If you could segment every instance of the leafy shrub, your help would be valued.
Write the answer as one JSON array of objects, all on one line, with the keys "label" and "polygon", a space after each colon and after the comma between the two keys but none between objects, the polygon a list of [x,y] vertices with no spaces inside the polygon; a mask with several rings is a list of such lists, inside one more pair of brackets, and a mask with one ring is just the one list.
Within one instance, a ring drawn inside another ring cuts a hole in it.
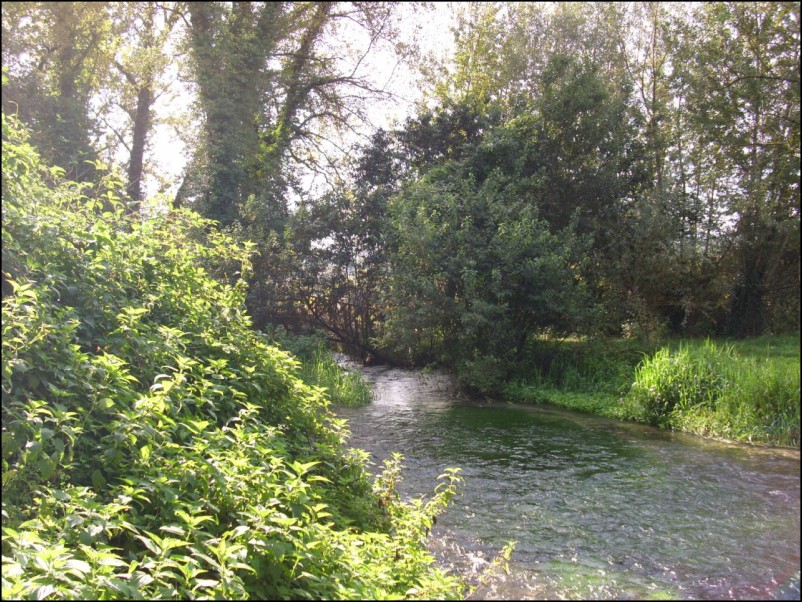
[{"label": "leafy shrub", "polygon": [[717,438],[798,447],[800,439],[799,338],[769,336],[735,342],[715,342],[708,340],[679,340],[653,351],[646,345],[633,341],[567,341],[556,343],[546,340],[535,341],[517,370],[517,376],[504,384],[503,395],[506,400],[528,403],[547,403],[624,420],[632,420]]},{"label": "leafy shrub", "polygon": [[192,212],[175,211],[150,219],[126,215],[110,179],[87,198],[81,185],[60,181],[59,169],[45,169],[15,123],[3,117],[3,241],[2,372],[3,598],[324,598],[457,597],[462,583],[434,567],[423,541],[433,515],[453,496],[459,477],[451,472],[429,502],[401,503],[387,479],[401,468],[398,458],[375,483],[370,480],[364,452],[344,450],[345,425],[330,413],[324,392],[299,380],[299,362],[253,330],[243,309],[250,253]]},{"label": "leafy shrub", "polygon": [[685,411],[694,406],[699,406],[714,409],[726,385],[721,370],[721,359],[732,360],[732,350],[725,348],[719,349],[709,340],[701,350],[694,350],[686,346],[681,346],[673,351],[667,347],[660,348],[654,355],[645,359],[637,369],[635,380],[630,391],[632,397],[639,399],[651,421],[662,426],[668,426],[672,413]]}]

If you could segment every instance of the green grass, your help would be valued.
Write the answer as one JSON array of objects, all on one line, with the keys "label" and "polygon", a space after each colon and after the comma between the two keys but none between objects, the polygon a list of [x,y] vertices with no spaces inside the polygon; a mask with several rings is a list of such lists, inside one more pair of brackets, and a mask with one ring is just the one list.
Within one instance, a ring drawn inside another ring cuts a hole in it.
[{"label": "green grass", "polygon": [[639,365],[626,401],[641,409],[647,421],[660,426],[724,439],[798,447],[800,416],[800,358],[798,337],[762,337],[758,339],[738,342],[682,341],[675,345],[662,348]]},{"label": "green grass", "polygon": [[292,335],[281,329],[277,329],[269,334],[281,347],[289,351],[301,361],[300,376],[304,382],[324,389],[332,403],[342,406],[360,406],[368,404],[372,399],[372,390],[360,372],[349,370],[336,363],[332,352],[321,335]]},{"label": "green grass", "polygon": [[368,404],[372,398],[371,390],[361,373],[350,371],[336,363],[331,352],[322,345],[316,349],[311,357],[303,362],[301,373],[302,379],[306,382],[326,389],[332,402],[342,406],[360,406]]},{"label": "green grass", "polygon": [[510,401],[551,404],[620,419],[633,420],[720,439],[794,447],[799,447],[800,407],[800,349],[798,336],[765,336],[741,341],[675,340],[655,350],[633,341],[569,341],[561,343],[543,341],[531,352],[526,369],[505,386],[503,394]]}]

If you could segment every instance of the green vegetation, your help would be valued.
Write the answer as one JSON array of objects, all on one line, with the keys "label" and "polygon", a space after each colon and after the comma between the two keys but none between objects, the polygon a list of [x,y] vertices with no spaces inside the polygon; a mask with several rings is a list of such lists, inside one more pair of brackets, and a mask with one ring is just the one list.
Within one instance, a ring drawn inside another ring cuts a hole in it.
[{"label": "green vegetation", "polygon": [[740,341],[678,340],[656,349],[636,342],[612,341],[605,344],[573,341],[560,344],[543,342],[541,346],[546,363],[537,363],[541,368],[510,382],[502,392],[506,399],[533,403],[544,402],[621,419],[641,421],[658,426],[722,439],[796,447],[800,446],[800,348],[798,336],[765,336]]},{"label": "green vegetation", "polygon": [[608,340],[571,338],[560,340],[542,338],[536,340],[513,377],[501,387],[499,394],[507,400],[528,403],[548,403],[619,419],[635,419],[634,415],[626,414],[620,400],[625,395],[633,381],[636,368],[640,361],[653,350],[653,346],[640,340],[615,339]]},{"label": "green vegetation", "polygon": [[177,210],[151,218],[127,216],[116,195],[117,183],[109,177],[87,197],[89,186],[61,180],[60,168],[45,169],[19,129],[3,116],[2,484],[3,598],[135,599],[140,598],[318,599],[455,598],[464,590],[459,580],[435,567],[424,541],[434,517],[453,496],[460,477],[450,469],[430,499],[402,502],[396,492],[402,460],[394,456],[375,480],[369,476],[364,452],[343,450],[347,429],[327,410],[329,402],[321,389],[304,383],[299,362],[252,328],[244,306],[250,252],[192,212]]},{"label": "green vegetation", "polygon": [[302,363],[302,376],[305,381],[325,389],[333,403],[340,405],[349,406],[365,405],[371,401],[372,395],[370,388],[361,373],[344,369],[336,363],[330,350],[321,344],[310,359]]},{"label": "green vegetation", "polygon": [[[20,116],[40,154],[83,184],[87,203],[107,203],[96,160],[103,158],[125,173],[123,203],[131,216],[186,207],[215,222],[223,234],[253,250],[245,302],[252,326],[261,332],[283,327],[291,334],[321,331],[336,347],[367,362],[384,361],[449,369],[470,394],[538,398],[548,389],[553,399],[606,413],[735,438],[776,439],[777,429],[789,431],[785,393],[747,412],[736,398],[759,387],[737,381],[738,394],[716,383],[747,369],[723,352],[675,352],[638,372],[638,379],[681,382],[687,373],[705,384],[706,400],[669,394],[652,380],[628,398],[637,363],[591,353],[579,363],[531,346],[545,337],[680,339],[737,338],[800,331],[800,6],[798,2],[610,3],[457,3],[447,7],[388,3],[98,2],[88,8],[80,3],[6,2],[2,7],[4,111]],[[400,121],[372,126],[373,102],[393,97],[393,79],[375,67],[389,51],[418,75],[418,101]],[[154,162],[177,153],[154,144],[156,128],[171,123],[189,157],[179,186],[155,208],[142,198],[145,185],[174,183],[152,171]],[[368,394],[356,377],[342,374],[322,352],[304,362],[301,377],[326,389],[336,403],[365,403]],[[434,57],[404,33],[443,16],[454,27],[450,52]],[[704,376],[673,365],[732,362],[731,373]],[[783,375],[767,379],[777,391],[793,387]],[[194,104],[158,102],[172,95],[185,97]],[[648,400],[649,387],[660,389],[659,400]]]},{"label": "green vegetation", "polygon": [[642,411],[648,421],[664,427],[733,440],[767,443],[799,447],[800,441],[800,361],[799,340],[763,338],[745,345],[707,341],[682,342],[672,348],[662,348],[638,366],[633,384],[626,401]]},{"label": "green vegetation", "polygon": [[[2,3],[3,110],[28,129],[3,121],[3,593],[8,596],[195,597],[370,597],[458,595],[461,584],[434,568],[422,542],[427,523],[454,492],[454,473],[428,503],[404,505],[393,494],[394,465],[372,482],[361,455],[342,451],[347,432],[328,407],[368,403],[371,394],[360,376],[341,370],[318,340],[295,337],[315,330],[356,358],[450,369],[468,393],[560,405],[735,440],[799,446],[799,344],[757,335],[798,333],[800,326],[800,6],[798,2],[610,3],[452,3],[453,49],[437,58],[406,36],[444,3],[328,2],[6,2]],[[373,127],[374,102],[397,98],[385,51],[417,73],[419,100],[401,122]],[[181,154],[189,158],[179,182],[153,166]],[[651,341],[679,340],[664,347],[608,340],[632,336]],[[145,189],[174,185],[174,193],[146,200]]]},{"label": "green vegetation", "polygon": [[337,405],[346,406],[359,406],[368,404],[372,398],[371,388],[360,372],[349,370],[337,364],[332,352],[324,339],[318,335],[291,335],[282,330],[277,329],[271,336],[283,348],[288,350],[301,361],[300,375],[304,382],[323,388],[332,402]]}]

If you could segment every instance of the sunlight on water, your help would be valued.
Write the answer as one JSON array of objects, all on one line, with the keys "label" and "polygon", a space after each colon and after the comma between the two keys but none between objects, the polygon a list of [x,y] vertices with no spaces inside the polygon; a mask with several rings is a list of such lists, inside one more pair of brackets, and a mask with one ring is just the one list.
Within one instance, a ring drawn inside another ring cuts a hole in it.
[{"label": "sunlight on water", "polygon": [[799,452],[719,443],[694,437],[562,410],[495,404],[471,404],[458,400],[447,377],[379,367],[363,370],[375,388],[374,402],[364,408],[338,408],[338,414],[350,420],[351,445],[367,450],[377,465],[396,450],[404,454],[406,468],[400,490],[411,497],[430,492],[446,467],[460,466],[465,482],[462,493],[433,528],[432,550],[442,563],[474,580],[509,540],[518,541],[508,571],[476,589],[473,599],[611,599],[799,599],[800,533],[800,476]]}]

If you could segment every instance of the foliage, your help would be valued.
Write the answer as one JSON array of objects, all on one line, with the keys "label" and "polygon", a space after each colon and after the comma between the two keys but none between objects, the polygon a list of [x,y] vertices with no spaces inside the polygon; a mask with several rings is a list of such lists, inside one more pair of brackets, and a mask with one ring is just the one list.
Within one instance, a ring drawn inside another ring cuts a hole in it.
[{"label": "foliage", "polygon": [[441,108],[458,103],[501,114],[506,121],[526,117],[536,123],[529,168],[542,176],[543,192],[537,201],[540,217],[560,228],[580,209],[579,232],[594,232],[592,288],[606,315],[599,328],[609,334],[622,334],[622,327],[653,340],[662,334],[751,336],[765,332],[783,333],[799,328],[799,5],[790,2],[766,3],[711,2],[698,5],[582,2],[558,5],[493,3],[460,7],[454,32],[455,53],[446,62],[428,73],[427,90]]},{"label": "foliage", "polygon": [[[523,364],[528,382],[553,385],[568,391],[603,391],[616,394],[631,383],[635,366],[655,348],[651,345],[638,340],[622,339],[571,338],[558,340],[553,337],[541,337],[532,341]],[[537,366],[537,371],[534,375],[529,369],[533,366]]]},{"label": "foliage", "polygon": [[337,363],[324,338],[320,334],[304,335],[291,335],[282,329],[277,329],[269,335],[283,348],[289,351],[301,361],[300,377],[308,384],[323,388],[332,402],[337,405],[346,406],[358,406],[368,404],[372,398],[371,388],[360,372],[343,367]]},{"label": "foliage", "polygon": [[[321,345],[315,352],[313,356],[303,364],[302,374],[307,382],[325,389],[333,403],[340,405],[365,405],[371,401],[372,395],[369,387],[360,373],[356,371],[350,371],[338,365],[334,360],[331,353],[325,346]],[[304,375],[308,373],[308,378]]]},{"label": "foliage", "polygon": [[678,339],[659,347],[631,340],[597,342],[571,341],[560,343],[539,340],[518,375],[504,385],[504,399],[530,403],[547,403],[624,420],[632,420],[717,438],[793,447],[799,447],[799,338],[767,336],[737,341],[725,340]]},{"label": "foliage", "polygon": [[60,180],[61,170],[44,168],[13,122],[3,117],[3,249],[2,368],[3,598],[297,598],[327,598],[457,597],[462,590],[459,581],[436,568],[423,543],[433,516],[453,497],[459,477],[451,471],[429,501],[402,502],[393,488],[400,470],[396,460],[371,484],[364,452],[344,451],[345,424],[332,416],[323,391],[300,380],[298,361],[252,329],[243,307],[250,252],[191,212],[177,211],[146,220],[127,216],[113,186],[103,191],[105,203],[85,198],[85,186]]},{"label": "foliage", "polygon": [[[181,16],[181,5],[177,3],[132,3],[114,4],[110,7],[120,38],[127,38],[132,41],[117,48],[116,56],[112,59],[116,80],[111,76],[106,93],[112,103],[118,105],[125,120],[123,145],[128,152],[126,198],[132,211],[138,209],[138,205],[143,199],[143,177],[145,173],[145,156],[148,139],[154,124],[153,104],[170,86],[162,76],[169,67],[172,57],[168,45]],[[105,118],[107,124],[111,119]]]},{"label": "foliage", "polygon": [[764,442],[799,447],[800,397],[799,345],[797,339],[795,351],[790,357],[776,354],[772,349],[770,339],[762,349],[756,345],[751,349],[728,343],[717,343],[707,340],[702,342],[682,343],[673,348],[663,347],[639,365],[626,402],[639,406],[648,422],[664,427],[739,441]]},{"label": "foliage", "polygon": [[332,192],[312,201],[305,199],[290,220],[288,227],[295,263],[294,287],[289,295],[300,322],[325,331],[347,353],[368,362],[380,358],[374,340],[380,331],[383,314],[381,291],[387,280],[388,246],[387,203],[394,190],[396,161],[393,156],[391,141],[384,131],[378,131],[369,144],[362,147],[351,168],[355,184],[337,186]]},{"label": "foliage", "polygon": [[[76,179],[96,181],[93,158],[129,155],[127,193],[134,211],[146,168],[148,133],[159,120],[157,97],[172,87],[160,76],[179,70],[195,95],[197,137],[191,141],[191,160],[173,205],[192,207],[237,239],[255,241],[254,278],[245,303],[257,328],[279,325],[299,331],[321,328],[363,360],[439,357],[438,342],[427,352],[415,353],[415,336],[400,334],[399,303],[380,294],[408,276],[390,272],[409,268],[403,253],[406,221],[388,206],[410,206],[447,179],[464,180],[459,196],[482,194],[512,208],[503,221],[517,223],[522,206],[556,238],[583,237],[580,261],[571,261],[595,306],[592,331],[655,340],[664,335],[741,336],[792,331],[799,328],[799,101],[799,4],[795,3],[489,3],[455,5],[454,52],[440,64],[428,64],[422,86],[426,101],[395,131],[377,131],[367,146],[338,144],[345,132],[365,134],[368,102],[387,96],[368,74],[383,51],[409,56],[420,50],[401,43],[399,19],[415,16],[391,3],[11,3],[3,4],[3,62],[9,73],[2,103],[30,126],[35,144]],[[471,372],[506,373],[507,355],[473,348],[458,360],[445,351],[450,363],[471,363]],[[505,298],[483,282],[477,324],[507,310]],[[476,247],[488,242],[475,226],[460,235],[477,235]],[[492,268],[467,266],[492,281]],[[564,320],[561,330],[591,331]],[[495,376],[476,388],[490,389]],[[420,297],[430,296],[422,280]]]},{"label": "foliage", "polygon": [[62,166],[72,180],[92,181],[95,176],[91,161],[98,159],[97,149],[91,144],[97,125],[90,107],[91,96],[101,87],[109,66],[110,47],[116,43],[106,3],[82,3],[10,2],[2,6],[3,65],[8,68],[8,85],[3,88],[3,110],[8,114],[17,114],[29,126],[34,143],[49,164]]},{"label": "foliage", "polygon": [[[385,346],[413,363],[439,362],[456,369],[465,386],[486,394],[494,391],[513,363],[520,359],[529,337],[546,329],[564,333],[589,327],[592,306],[583,276],[589,240],[576,234],[574,221],[557,232],[539,214],[540,202],[544,193],[540,174],[525,174],[532,146],[531,130],[523,119],[498,128],[477,132],[478,142],[451,136],[440,136],[448,144],[433,156],[435,162],[391,200],[391,278],[386,294],[387,313]],[[438,122],[459,125],[462,120]],[[430,128],[428,119],[421,126]],[[464,108],[453,115],[470,111]]]},{"label": "foliage", "polygon": [[[399,17],[410,14],[390,3],[130,3],[3,3],[4,109],[20,114],[46,158],[58,160],[72,178],[100,184],[74,191],[114,209],[93,159],[100,155],[100,131],[129,148],[128,197],[138,199],[149,128],[155,123],[160,74],[180,65],[195,94],[200,135],[174,206],[189,205],[218,224],[233,240],[256,242],[246,303],[253,325],[262,330],[281,325],[296,333],[321,329],[344,350],[365,360],[442,364],[453,369],[470,392],[495,395],[505,387],[524,397],[570,396],[593,390],[593,406],[615,414],[644,417],[648,403],[615,404],[635,365],[613,361],[608,368],[583,367],[538,340],[543,335],[626,336],[651,345],[668,336],[749,336],[799,330],[800,3],[468,3],[455,7],[454,53],[439,65],[429,63],[423,84],[426,100],[394,131],[377,131],[366,146],[346,148],[335,142],[343,132],[364,133],[368,101],[384,96],[367,74],[382,50],[416,51],[399,43]],[[208,273],[233,286],[242,262],[233,255],[221,263],[210,257],[196,259]],[[102,339],[119,327],[120,306],[98,325],[77,324],[76,335]],[[335,392],[340,372],[325,360],[311,378]],[[90,303],[69,285],[54,286],[66,308]],[[111,114],[114,106],[124,110],[121,132]],[[193,245],[209,225],[191,225]],[[188,61],[172,64],[171,49]],[[312,171],[326,180],[304,180]]]},{"label": "foliage", "polygon": [[528,403],[547,403],[618,419],[635,420],[643,417],[642,412],[636,412],[621,401],[633,381],[636,368],[640,361],[653,350],[652,346],[642,340],[626,339],[582,339],[574,338],[558,340],[541,337],[532,341],[525,358],[516,372],[503,387],[503,396],[506,400]]},{"label": "foliage", "polygon": [[720,157],[720,167],[712,178],[715,185],[724,190],[722,211],[735,223],[729,237],[733,246],[727,262],[730,283],[727,334],[738,336],[754,336],[765,332],[774,314],[785,318],[788,330],[799,329],[800,101],[800,7],[796,2],[754,3],[721,2],[701,5],[677,48],[683,61],[676,75],[686,86],[689,110],[688,121],[695,138],[692,144],[712,157]]}]

